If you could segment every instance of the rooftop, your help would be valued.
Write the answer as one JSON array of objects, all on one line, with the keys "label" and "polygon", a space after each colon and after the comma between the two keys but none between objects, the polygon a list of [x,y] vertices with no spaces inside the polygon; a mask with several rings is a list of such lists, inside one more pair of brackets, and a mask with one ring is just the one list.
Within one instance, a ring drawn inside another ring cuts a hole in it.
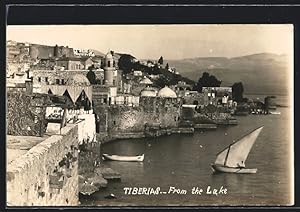
[{"label": "rooftop", "polygon": [[81,74],[76,74],[72,76],[67,80],[66,85],[73,86],[89,86],[91,85],[89,81],[85,75]]},{"label": "rooftop", "polygon": [[146,77],[140,81],[140,84],[145,84],[150,85],[154,83],[148,78]]},{"label": "rooftop", "polygon": [[177,96],[175,92],[167,86],[163,87],[165,88],[160,89],[157,95],[157,96],[161,97],[170,98],[177,98]]},{"label": "rooftop", "polygon": [[143,96],[146,97],[144,96],[149,97],[155,97],[157,94],[157,90],[155,88],[151,87],[147,87],[145,88],[141,91],[140,96]]}]

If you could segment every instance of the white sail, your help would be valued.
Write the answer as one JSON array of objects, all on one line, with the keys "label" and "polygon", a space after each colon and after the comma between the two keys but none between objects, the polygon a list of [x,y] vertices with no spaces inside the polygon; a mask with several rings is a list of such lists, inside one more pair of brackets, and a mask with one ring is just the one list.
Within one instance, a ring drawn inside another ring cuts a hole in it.
[{"label": "white sail", "polygon": [[215,164],[231,167],[245,167],[245,162],[252,147],[263,127],[263,126],[256,129],[250,133],[237,140],[237,141],[231,144],[226,148],[218,154],[216,159]]}]

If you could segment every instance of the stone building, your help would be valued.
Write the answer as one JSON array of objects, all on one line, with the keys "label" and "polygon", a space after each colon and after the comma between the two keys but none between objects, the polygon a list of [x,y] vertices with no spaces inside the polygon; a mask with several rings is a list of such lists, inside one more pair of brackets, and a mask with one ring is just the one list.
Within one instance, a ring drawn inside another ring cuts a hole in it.
[{"label": "stone building", "polygon": [[154,84],[153,83],[148,77],[144,76],[142,79],[139,77],[135,77],[132,79],[128,80],[128,84],[131,85],[130,88],[130,93],[134,95],[140,95],[141,91],[145,89],[146,87],[150,87]]},{"label": "stone building", "polygon": [[8,63],[14,62],[12,63],[19,62],[17,63],[24,62],[30,62],[29,48],[29,44],[27,43],[23,43],[9,40],[6,44],[6,58]]},{"label": "stone building", "polygon": [[62,46],[54,45],[56,46],[50,46],[35,44],[31,44],[29,48],[29,53],[31,58],[34,59],[45,59],[53,57],[57,57],[57,58],[65,56],[66,57],[74,57],[73,48],[69,48],[67,45],[66,47]]},{"label": "stone building", "polygon": [[148,86],[146,87],[140,92],[140,96],[143,97],[156,97],[158,92],[158,91],[157,89],[153,87]]},{"label": "stone building", "polygon": [[232,100],[232,87],[203,87],[201,92],[205,94],[205,102],[209,102],[209,104],[213,104],[215,105],[220,104],[227,105],[225,104],[230,104],[230,100]]},{"label": "stone building", "polygon": [[179,81],[176,85],[174,85],[171,87],[176,93],[179,97],[182,97],[186,95],[184,94],[188,91],[191,91],[192,89],[192,85],[190,85],[183,81]]},{"label": "stone building", "polygon": [[63,67],[66,70],[78,70],[85,69],[85,65],[83,63],[81,58],[71,57],[73,58],[67,57],[63,57],[57,60],[57,66]]},{"label": "stone building", "polygon": [[207,98],[205,98],[205,94],[204,93],[200,93],[197,91],[186,91],[184,96],[182,96],[184,104],[189,105],[197,105],[195,106],[207,105],[209,103]]},{"label": "stone building", "polygon": [[[146,130],[147,126],[158,125],[163,129],[172,128],[176,128],[178,125],[180,114],[180,108],[182,104],[181,98],[177,98],[176,93],[168,87],[164,87],[157,92],[155,89],[151,90],[151,87],[148,87],[142,91],[140,96],[138,105],[134,106],[134,104],[112,105],[109,107],[104,107],[99,105],[95,105],[95,112],[96,110],[98,115],[100,123],[98,131],[102,133],[105,132],[112,136],[119,134],[142,133]],[[137,97],[132,95],[132,103],[134,97]]]},{"label": "stone building", "polygon": [[98,79],[100,82],[99,84],[93,85],[93,93],[94,105],[108,105],[115,104],[118,93],[123,93],[122,71],[118,70],[117,71],[117,67],[116,63],[115,58],[112,53],[113,52],[108,52],[105,57],[104,62],[103,73],[102,75],[98,75]]},{"label": "stone building", "polygon": [[80,74],[76,74],[74,75],[69,77],[65,83],[64,84],[48,85],[43,85],[41,88],[41,93],[46,93],[53,94],[61,96],[65,96],[74,104],[75,108],[81,109],[80,108],[82,107],[86,110],[90,110],[92,107],[92,92],[93,90],[91,85],[88,79],[84,75]]}]

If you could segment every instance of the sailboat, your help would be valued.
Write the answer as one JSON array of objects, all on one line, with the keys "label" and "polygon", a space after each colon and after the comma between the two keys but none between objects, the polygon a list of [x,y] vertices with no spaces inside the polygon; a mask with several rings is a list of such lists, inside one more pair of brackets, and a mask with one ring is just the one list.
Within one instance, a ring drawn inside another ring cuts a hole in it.
[{"label": "sailboat", "polygon": [[257,128],[249,133],[243,136],[236,141],[232,143],[223,150],[217,154],[217,157],[214,164],[211,165],[213,170],[213,171],[217,172],[234,173],[256,173],[258,169],[251,169],[245,168],[245,162],[252,147],[264,126],[262,126]]}]

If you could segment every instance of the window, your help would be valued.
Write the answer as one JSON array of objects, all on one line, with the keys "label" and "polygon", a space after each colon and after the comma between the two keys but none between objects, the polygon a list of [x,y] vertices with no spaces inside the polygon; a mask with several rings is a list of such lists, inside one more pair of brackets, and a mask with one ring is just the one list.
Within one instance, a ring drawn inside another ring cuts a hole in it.
[{"label": "window", "polygon": [[114,79],[113,81],[113,85],[116,85],[116,81]]},{"label": "window", "polygon": [[38,77],[38,82],[41,82],[41,77]]},{"label": "window", "polygon": [[48,77],[45,77],[45,82],[48,82]]},{"label": "window", "polygon": [[56,79],[56,84],[60,84],[60,80],[58,79]]},{"label": "window", "polygon": [[65,83],[64,79],[61,79],[61,84],[64,85]]},{"label": "window", "polygon": [[107,65],[109,68],[111,64],[110,61],[108,61]]}]

